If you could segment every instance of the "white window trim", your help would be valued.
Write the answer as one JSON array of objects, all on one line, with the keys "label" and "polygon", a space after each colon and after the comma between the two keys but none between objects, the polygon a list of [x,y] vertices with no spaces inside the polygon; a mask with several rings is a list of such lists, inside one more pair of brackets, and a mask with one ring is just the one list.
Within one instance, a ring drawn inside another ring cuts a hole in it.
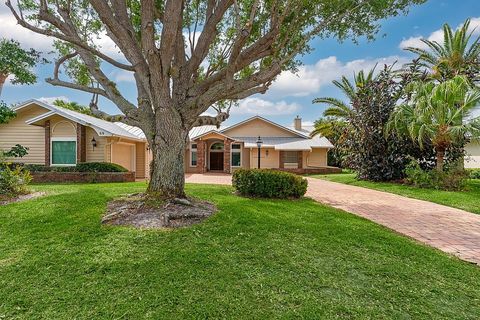
[{"label": "white window trim", "polygon": [[[190,145],[190,149],[189,156],[190,154],[189,165],[191,167],[197,167],[198,164],[198,143],[191,143]],[[193,160],[192,155],[194,149],[197,155],[197,164],[195,165],[192,164],[192,158]],[[196,144],[197,146],[197,148],[193,149],[192,146],[194,144]]]},{"label": "white window trim", "polygon": [[[231,148],[230,146],[230,151],[231,155],[230,156],[231,163],[231,167],[235,168],[239,168],[242,167],[242,157],[243,149],[241,144],[239,143],[232,143]],[[240,165],[236,166],[233,165],[233,153],[239,153],[240,155]],[[240,147],[240,149],[233,149],[233,145],[239,145]]]},{"label": "white window trim", "polygon": [[[50,140],[50,166],[61,167],[67,167],[76,166],[77,164],[77,137],[52,137]],[[57,141],[64,142],[75,142],[75,164],[53,164],[53,142],[59,142]]]}]

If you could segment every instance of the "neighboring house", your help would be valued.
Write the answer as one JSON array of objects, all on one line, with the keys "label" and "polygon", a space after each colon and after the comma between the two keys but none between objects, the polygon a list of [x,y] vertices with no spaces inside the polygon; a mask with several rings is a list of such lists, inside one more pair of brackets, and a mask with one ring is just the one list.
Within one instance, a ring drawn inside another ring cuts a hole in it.
[{"label": "neighboring house", "polygon": [[[0,149],[8,149],[17,143],[29,148],[29,154],[18,161],[30,164],[41,164],[49,166],[69,166],[81,162],[110,162],[119,164],[131,171],[136,172],[136,178],[144,178],[148,176],[151,153],[144,135],[140,129],[118,122],[112,123],[73,111],[47,104],[37,100],[30,100],[14,108],[18,116],[8,124],[0,125]],[[327,166],[327,151],[334,146],[325,138],[318,136],[310,138],[309,134],[313,128],[302,126],[302,120],[297,116],[292,127],[285,127],[259,116],[256,116],[228,127],[218,129],[212,125],[193,128],[190,133],[190,140],[185,152],[185,172],[190,173],[201,173],[212,171],[229,173],[238,168],[256,168],[258,164],[258,151],[256,141],[260,135],[263,142],[260,154],[261,167],[302,173],[329,172],[338,169]]]},{"label": "neighboring house", "polygon": [[[464,164],[465,168],[480,168],[480,139],[475,139],[466,145],[465,149],[466,155]],[[480,107],[477,107],[472,113],[471,117],[473,118],[480,117]]]},{"label": "neighboring house", "polygon": [[465,149],[466,155],[464,164],[465,168],[480,168],[480,140],[477,139],[472,141],[466,145]]}]

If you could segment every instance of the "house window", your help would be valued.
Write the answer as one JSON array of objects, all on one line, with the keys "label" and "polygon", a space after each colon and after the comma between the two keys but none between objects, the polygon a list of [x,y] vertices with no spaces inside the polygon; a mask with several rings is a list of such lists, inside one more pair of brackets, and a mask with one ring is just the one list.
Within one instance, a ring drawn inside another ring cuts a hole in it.
[{"label": "house window", "polygon": [[76,164],[77,156],[77,145],[76,138],[53,138],[51,142],[51,165],[64,166],[72,166]]},{"label": "house window", "polygon": [[190,166],[192,167],[196,167],[197,165],[197,155],[198,157],[197,148],[197,144],[191,144],[190,153]]},{"label": "house window", "polygon": [[232,144],[231,149],[231,166],[234,167],[240,167],[241,165],[241,145],[239,144]]},{"label": "house window", "polygon": [[298,152],[296,151],[285,151],[284,154],[284,163],[298,163]]}]

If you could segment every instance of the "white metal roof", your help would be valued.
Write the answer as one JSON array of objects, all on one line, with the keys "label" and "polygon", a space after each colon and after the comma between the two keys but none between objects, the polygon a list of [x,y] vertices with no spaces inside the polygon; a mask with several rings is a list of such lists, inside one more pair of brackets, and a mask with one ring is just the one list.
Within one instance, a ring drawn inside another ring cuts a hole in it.
[{"label": "white metal roof", "polygon": [[137,140],[144,140],[145,138],[131,132],[115,123],[110,122],[97,118],[74,111],[48,104],[40,100],[32,99],[21,104],[12,109],[16,111],[34,104],[38,105],[51,111],[27,121],[30,124],[47,118],[55,114],[86,126],[92,127],[100,136],[117,136]]},{"label": "white metal roof", "polygon": [[[333,146],[327,138],[317,136],[311,139],[291,137],[268,137],[262,138],[263,143],[262,146],[264,148],[273,148],[277,150],[306,151],[310,151],[314,148],[333,148]],[[244,142],[244,146],[247,148],[257,148],[256,142],[258,137],[232,137],[237,141]]]}]

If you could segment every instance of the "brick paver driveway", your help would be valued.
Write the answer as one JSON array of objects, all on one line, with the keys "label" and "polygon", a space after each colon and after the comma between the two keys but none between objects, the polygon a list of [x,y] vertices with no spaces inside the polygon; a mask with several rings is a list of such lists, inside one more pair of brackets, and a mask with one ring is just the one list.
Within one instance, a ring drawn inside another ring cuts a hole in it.
[{"label": "brick paver driveway", "polygon": [[[464,260],[480,265],[480,215],[425,201],[408,198],[401,196],[384,192],[312,178],[307,178],[309,182],[307,196],[317,201],[346,211],[370,220],[429,245],[456,256]],[[224,174],[186,174],[186,183],[231,184],[231,176]]]}]

